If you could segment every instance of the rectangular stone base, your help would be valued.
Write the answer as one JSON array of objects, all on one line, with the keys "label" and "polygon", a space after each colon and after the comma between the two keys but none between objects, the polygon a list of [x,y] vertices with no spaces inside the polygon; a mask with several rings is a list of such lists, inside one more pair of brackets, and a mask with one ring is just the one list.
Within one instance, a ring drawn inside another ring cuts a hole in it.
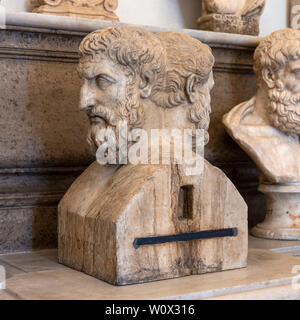
[{"label": "rectangular stone base", "polygon": [[217,32],[232,33],[239,34],[252,35],[257,36],[259,33],[259,19],[256,17],[240,17],[235,15],[217,14],[211,14],[198,18],[198,27],[200,30],[204,30]]}]

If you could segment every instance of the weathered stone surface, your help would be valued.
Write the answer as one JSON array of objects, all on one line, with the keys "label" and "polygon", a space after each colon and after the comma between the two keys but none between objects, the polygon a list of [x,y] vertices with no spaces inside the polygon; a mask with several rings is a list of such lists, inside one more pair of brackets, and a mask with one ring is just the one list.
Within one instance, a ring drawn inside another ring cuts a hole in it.
[{"label": "weathered stone surface", "polygon": [[[222,172],[206,163],[206,166],[200,206],[190,220],[179,220],[175,210],[170,210],[173,204],[170,198],[172,175],[170,167],[163,167],[159,168],[152,166],[124,168],[114,178],[124,182],[116,185],[102,184],[93,196],[89,191],[96,181],[99,181],[99,165],[95,163],[74,183],[60,205],[59,228],[59,254],[60,262],[114,284],[128,284],[170,278],[187,275],[218,271],[246,266],[247,252],[247,208],[237,191]],[[239,231],[238,237],[197,241],[189,243],[177,243],[134,249],[133,244],[134,239],[138,237],[166,235],[221,229],[232,227],[237,227]],[[128,186],[130,178],[135,180],[134,186]],[[129,201],[132,196],[139,197],[138,201]],[[94,252],[98,259],[91,260]],[[79,217],[78,211],[79,204],[81,204]],[[149,184],[145,184],[144,180],[149,180]],[[152,193],[156,198],[151,198]]]},{"label": "weathered stone surface", "polygon": [[198,29],[218,32],[254,35],[259,35],[259,27],[260,17],[263,11],[265,4],[265,0],[203,0],[203,6],[202,15],[198,20]]},{"label": "weathered stone surface", "polygon": [[300,43],[300,31],[289,29],[284,29],[275,32],[262,40],[254,55],[254,67],[258,80],[258,89],[256,95],[250,100],[235,107],[224,117],[223,121],[228,132],[241,147],[256,163],[260,171],[260,190],[267,195],[267,219],[252,231],[254,235],[277,239],[300,240],[299,184],[300,180],[300,150],[299,137],[300,133],[299,98],[300,88],[299,84],[300,56],[297,50]]},{"label": "weathered stone surface", "polygon": [[255,17],[241,17],[233,15],[217,14],[212,14],[202,17],[198,21],[198,28],[202,30],[227,33],[232,33],[252,35],[259,35],[259,19]]},{"label": "weathered stone surface", "polygon": [[[202,159],[205,168],[194,174],[187,174],[188,164],[179,164],[171,158],[171,165],[143,163],[123,165],[117,161],[113,164],[101,165],[95,162],[75,181],[59,204],[59,262],[115,285],[131,284],[246,267],[248,244],[247,239],[247,206],[230,180],[218,169]],[[211,110],[210,91],[214,84],[212,71],[214,59],[209,47],[181,33],[169,32],[154,35],[144,30],[130,27],[117,27],[94,32],[87,36],[80,45],[80,62],[78,70],[84,81],[81,91],[80,108],[88,113],[92,125],[87,139],[96,149],[102,147],[99,131],[108,128],[118,136],[118,124],[125,120],[129,125],[127,136],[136,128],[143,128],[150,138],[153,129],[176,129],[180,131],[202,129],[204,133],[203,145],[209,141],[208,131]],[[221,230],[236,227],[237,235],[193,241],[173,242],[137,247],[133,245],[136,238],[177,235],[204,231]],[[180,197],[182,190],[190,189],[188,197]]]},{"label": "weathered stone surface", "polygon": [[81,17],[94,19],[98,19],[116,21],[120,20],[114,12],[118,7],[118,0],[58,0],[31,0],[31,4],[33,8],[33,12],[46,14],[50,14],[66,16]]},{"label": "weathered stone surface", "polygon": [[18,207],[13,208],[9,207],[5,209],[0,209],[0,249],[2,253],[13,251],[25,251],[32,248],[38,249],[45,248],[55,248],[57,245],[57,209],[55,205],[51,206],[23,207],[18,208]]}]

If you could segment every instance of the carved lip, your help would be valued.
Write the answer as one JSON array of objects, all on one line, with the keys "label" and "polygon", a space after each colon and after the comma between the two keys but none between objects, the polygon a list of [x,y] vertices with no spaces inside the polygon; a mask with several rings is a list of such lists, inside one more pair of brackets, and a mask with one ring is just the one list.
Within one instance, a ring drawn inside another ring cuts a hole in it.
[{"label": "carved lip", "polygon": [[88,114],[90,121],[93,124],[101,124],[99,123],[106,124],[107,122],[108,121],[100,116],[91,114],[90,114]]}]

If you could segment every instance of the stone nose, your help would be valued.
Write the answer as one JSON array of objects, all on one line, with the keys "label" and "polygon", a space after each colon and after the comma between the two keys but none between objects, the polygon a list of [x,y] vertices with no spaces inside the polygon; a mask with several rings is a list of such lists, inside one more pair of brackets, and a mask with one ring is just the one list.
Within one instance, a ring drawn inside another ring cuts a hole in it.
[{"label": "stone nose", "polygon": [[88,111],[90,110],[97,105],[95,94],[95,93],[91,87],[86,83],[85,82],[81,89],[80,98],[79,109],[83,111]]}]

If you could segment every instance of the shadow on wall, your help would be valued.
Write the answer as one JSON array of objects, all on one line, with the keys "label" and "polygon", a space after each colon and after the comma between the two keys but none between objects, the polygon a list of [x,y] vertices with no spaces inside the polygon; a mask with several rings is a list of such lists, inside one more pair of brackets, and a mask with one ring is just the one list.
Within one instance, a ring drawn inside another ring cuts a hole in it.
[{"label": "shadow on wall", "polygon": [[25,0],[25,5],[26,11],[32,12],[30,11],[32,11],[31,0]]},{"label": "shadow on wall", "polygon": [[187,5],[187,1],[185,0],[178,0],[179,9],[180,9],[182,15],[183,23],[184,28],[191,29],[197,29],[197,21],[200,16],[201,16],[202,6],[202,0],[197,0],[193,2],[198,2],[198,4],[193,3],[193,11],[191,11],[191,8]]}]

